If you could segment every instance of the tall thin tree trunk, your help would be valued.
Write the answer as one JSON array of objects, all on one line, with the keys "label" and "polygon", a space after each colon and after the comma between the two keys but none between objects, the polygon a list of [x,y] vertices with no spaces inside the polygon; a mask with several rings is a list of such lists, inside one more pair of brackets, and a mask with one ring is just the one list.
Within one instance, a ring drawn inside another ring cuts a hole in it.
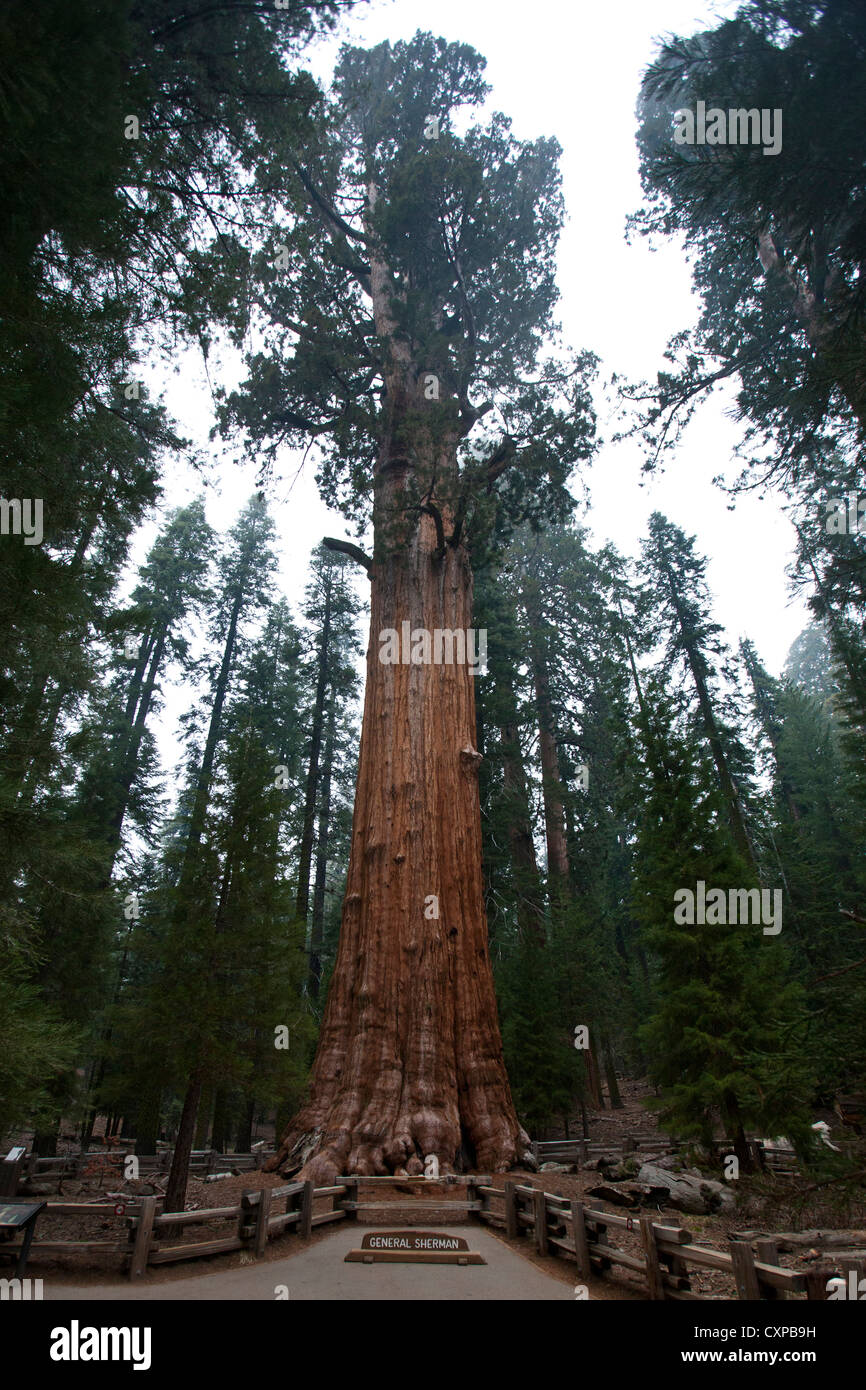
[{"label": "tall thin tree trunk", "polygon": [[223,1086],[218,1086],[215,1091],[214,1100],[211,1147],[220,1154],[225,1153],[227,1148],[229,1097],[228,1089]]},{"label": "tall thin tree trunk", "polygon": [[191,1075],[184,1100],[163,1207],[164,1213],[184,1211],[189,1167],[202,1088],[202,1073],[197,1070]]},{"label": "tall thin tree trunk", "polygon": [[200,1101],[193,1147],[198,1150],[206,1148],[211,1125],[214,1097],[214,1088],[212,1084],[203,1085]]},{"label": "tall thin tree trunk", "polygon": [[249,1098],[244,1102],[241,1113],[241,1117],[238,1127],[236,1139],[236,1153],[249,1153],[251,1149],[253,1125],[255,1112],[255,1099]]},{"label": "tall thin tree trunk", "polygon": [[332,592],[332,578],[329,574],[325,576],[325,606],[319,648],[317,678],[312,720],[308,769],[305,792],[302,831],[299,849],[297,908],[298,917],[306,923],[309,906],[309,894],[315,823],[319,784],[319,772],[329,660]]},{"label": "tall thin tree trunk", "polygon": [[530,932],[542,943],[545,939],[545,928],[542,892],[531,822],[525,772],[516,724],[508,723],[500,729],[503,770],[503,789],[506,799],[508,818],[508,836],[518,895],[517,914],[521,932]]},{"label": "tall thin tree trunk", "polygon": [[602,1054],[605,1077],[611,1109],[619,1109],[624,1107],[619,1090],[614,1060],[609,1039],[605,1037],[602,1043]]},{"label": "tall thin tree trunk", "polygon": [[324,910],[330,824],[330,811],[335,735],[336,709],[336,693],[332,690],[329,708],[322,769],[320,802],[316,843],[316,865],[310,938],[309,969],[309,993],[314,998],[318,997],[322,970],[321,961],[324,933]]},{"label": "tall thin tree trunk", "polygon": [[159,1136],[159,1125],[162,1095],[161,1087],[152,1080],[147,1081],[139,1093],[135,1125],[136,1142],[135,1151],[137,1155],[154,1155],[157,1151],[157,1143]]},{"label": "tall thin tree trunk", "polygon": [[587,1090],[590,1099],[595,1109],[605,1109],[604,1100],[598,1064],[594,1048],[590,1047],[584,1050],[582,1054],[585,1060],[585,1074]]},{"label": "tall thin tree trunk", "polygon": [[552,896],[561,897],[567,893],[569,885],[569,871],[561,774],[555,737],[555,729],[549,685],[549,675],[545,657],[537,642],[532,642],[531,658],[539,726],[539,746],[542,770],[548,862]]},{"label": "tall thin tree trunk", "polygon": [[680,595],[671,567],[665,557],[664,563],[670,594],[677,617],[683,649],[696,689],[701,717],[716,769],[720,788],[725,801],[733,837],[739,851],[746,863],[757,876],[757,864],[742,809],[740,795],[730,771],[719,728],[705,679],[705,663],[696,646],[692,629],[683,612]]},{"label": "tall thin tree trunk", "polygon": [[[180,916],[186,908],[189,886],[194,876],[205,820],[217,747],[219,741],[222,715],[234,653],[240,612],[245,598],[245,583],[240,580],[231,610],[205,747],[198,775],[192,813],[176,895],[175,916]],[[204,1075],[200,1052],[190,1073],[180,1131],[174,1152],[166,1194],[165,1210],[183,1209],[188,1177],[188,1168]],[[188,1107],[193,1109],[188,1135],[184,1127],[188,1119]],[[173,1202],[181,1202],[179,1207],[169,1207],[169,1193]],[[225,892],[224,882],[221,903]]]}]

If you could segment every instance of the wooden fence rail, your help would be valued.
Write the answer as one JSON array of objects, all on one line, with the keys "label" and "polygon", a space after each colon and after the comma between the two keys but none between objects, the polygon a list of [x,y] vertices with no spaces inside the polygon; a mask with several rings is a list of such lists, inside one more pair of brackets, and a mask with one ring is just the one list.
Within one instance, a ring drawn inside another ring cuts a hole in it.
[{"label": "wooden fence rail", "polygon": [[[688,1229],[643,1216],[605,1212],[508,1178],[502,1188],[492,1186],[490,1175],[450,1175],[438,1179],[346,1177],[318,1189],[310,1182],[290,1182],[281,1186],[243,1192],[237,1204],[182,1212],[164,1212],[162,1197],[148,1196],[124,1202],[122,1212],[112,1203],[47,1202],[47,1214],[58,1216],[116,1215],[126,1219],[127,1238],[75,1241],[33,1240],[31,1254],[119,1254],[131,1280],[140,1279],[149,1267],[244,1249],[261,1259],[268,1242],[291,1230],[306,1238],[319,1225],[376,1210],[388,1213],[388,1203],[359,1201],[359,1187],[368,1184],[415,1188],[404,1204],[420,1212],[435,1208],[462,1213],[457,1219],[478,1219],[503,1229],[508,1237],[531,1235],[537,1251],[573,1260],[582,1279],[620,1266],[645,1278],[651,1299],[696,1300],[708,1297],[692,1289],[689,1269],[721,1271],[732,1277],[739,1299],[775,1300],[799,1296],[824,1301],[832,1267],[824,1265],[804,1272],[783,1268],[772,1237],[730,1239],[727,1252],[698,1245]],[[227,1223],[226,1233],[187,1243],[178,1238],[186,1227]],[[466,1200],[417,1200],[418,1189],[433,1194],[456,1183],[466,1186]],[[611,1236],[622,1229],[636,1233],[639,1253],[618,1248]],[[21,1245],[11,1242],[0,1245],[0,1253],[16,1255]],[[849,1258],[848,1263],[860,1276],[864,1262]]]},{"label": "wooden fence rail", "polygon": [[[42,1157],[32,1154],[20,1165],[29,1177],[44,1176],[51,1178],[80,1177],[86,1169],[98,1166],[112,1167],[123,1166],[128,1157],[136,1157],[139,1174],[154,1172],[169,1172],[174,1152],[171,1148],[154,1155],[136,1155],[132,1148],[102,1148],[63,1155]],[[259,1170],[270,1154],[262,1151],[247,1153],[220,1153],[214,1150],[192,1151],[190,1159],[190,1173],[207,1175],[222,1169]]]},{"label": "wooden fence rail", "polygon": [[[531,1150],[537,1166],[548,1161],[561,1161],[583,1167],[591,1160],[608,1155],[624,1158],[631,1156],[648,1161],[663,1153],[679,1151],[687,1147],[685,1141],[657,1135],[627,1135],[623,1139],[610,1142],[568,1139],[531,1142]],[[777,1174],[788,1176],[796,1173],[798,1162],[793,1150],[765,1143],[760,1140],[750,1140],[750,1148],[756,1165]],[[733,1140],[721,1139],[713,1145],[717,1154],[733,1153]]]},{"label": "wooden fence rail", "polygon": [[[770,1300],[802,1295],[811,1300],[825,1300],[830,1269],[823,1266],[803,1273],[779,1266],[777,1248],[771,1239],[758,1240],[754,1251],[750,1240],[729,1240],[727,1253],[695,1245],[691,1232],[682,1227],[662,1224],[648,1215],[633,1217],[592,1209],[579,1202],[545,1193],[538,1189],[507,1180],[502,1188],[479,1186],[477,1190],[482,1202],[480,1219],[504,1229],[509,1237],[532,1233],[537,1252],[560,1254],[575,1261],[580,1277],[604,1273],[615,1264],[644,1276],[652,1299],[704,1300],[708,1297],[692,1290],[688,1266],[726,1272],[733,1278],[739,1299]],[[610,1242],[609,1228],[635,1231],[641,1243],[640,1256],[621,1250]],[[492,1208],[493,1201],[502,1201],[502,1211]]]},{"label": "wooden fence rail", "polygon": [[[240,1249],[250,1249],[257,1259],[263,1256],[267,1242],[293,1227],[301,1237],[308,1237],[314,1228],[325,1223],[346,1218],[347,1212],[339,1200],[348,1190],[342,1183],[316,1189],[312,1182],[295,1182],[281,1186],[242,1193],[239,1205],[177,1213],[157,1211],[157,1198],[142,1198],[140,1212],[129,1220],[128,1273],[133,1280],[141,1277],[149,1266],[197,1258]],[[176,1228],[197,1224],[211,1224],[221,1220],[234,1222],[234,1229],[227,1235],[196,1242],[164,1244],[160,1239],[161,1233],[176,1242]],[[315,1200],[330,1198],[331,1208],[314,1212]],[[282,1201],[283,1210],[276,1209]]]}]

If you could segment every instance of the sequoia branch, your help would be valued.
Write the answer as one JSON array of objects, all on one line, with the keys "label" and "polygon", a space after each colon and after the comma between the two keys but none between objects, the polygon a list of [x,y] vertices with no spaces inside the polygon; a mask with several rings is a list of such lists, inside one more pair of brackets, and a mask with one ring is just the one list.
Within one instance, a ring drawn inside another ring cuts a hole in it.
[{"label": "sequoia branch", "polygon": [[322,543],[329,550],[347,555],[361,565],[369,576],[371,569],[372,561],[359,547],[350,542],[334,538],[324,537]]}]

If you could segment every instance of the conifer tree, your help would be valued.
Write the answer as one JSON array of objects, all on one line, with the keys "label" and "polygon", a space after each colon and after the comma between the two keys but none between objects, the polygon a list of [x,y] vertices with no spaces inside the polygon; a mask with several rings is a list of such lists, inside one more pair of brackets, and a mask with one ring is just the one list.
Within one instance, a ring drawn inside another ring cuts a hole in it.
[{"label": "conifer tree", "polygon": [[751,1166],[746,1130],[788,1134],[805,1150],[807,1107],[812,1083],[802,991],[790,980],[782,947],[756,923],[731,922],[708,902],[705,923],[681,896],[686,889],[696,895],[699,882],[726,894],[749,883],[750,868],[736,850],[710,760],[692,731],[676,728],[675,703],[651,684],[644,694],[655,735],[645,743],[645,791],[635,858],[634,900],[656,976],[657,1002],[642,1034],[652,1080],[661,1087],[660,1118],[668,1130],[709,1147],[718,1136],[729,1139],[744,1171]]},{"label": "conifer tree", "polygon": [[[226,400],[225,422],[240,425],[270,456],[285,442],[318,442],[323,493],[354,517],[366,517],[372,501],[373,555],[342,542],[371,576],[371,633],[352,848],[340,944],[312,1077],[310,1101],[283,1137],[276,1163],[326,1181],[339,1172],[419,1171],[427,1154],[436,1154],[442,1172],[469,1162],[499,1170],[516,1162],[525,1148],[503,1067],[483,910],[474,697],[467,663],[382,662],[379,635],[417,629],[452,633],[472,630],[472,588],[467,536],[482,537],[495,509],[513,520],[567,511],[566,476],[591,447],[585,358],[564,360],[540,352],[543,335],[553,328],[553,252],[562,212],[553,142],[518,142],[499,114],[458,136],[458,114],[478,107],[486,94],[481,57],[466,46],[419,34],[411,42],[343,51],[316,136],[292,165],[298,182],[294,224],[273,237],[289,251],[285,270],[271,250],[256,264],[267,290],[268,351],[253,355],[245,387]],[[382,1072],[383,1047],[394,1061]]]}]

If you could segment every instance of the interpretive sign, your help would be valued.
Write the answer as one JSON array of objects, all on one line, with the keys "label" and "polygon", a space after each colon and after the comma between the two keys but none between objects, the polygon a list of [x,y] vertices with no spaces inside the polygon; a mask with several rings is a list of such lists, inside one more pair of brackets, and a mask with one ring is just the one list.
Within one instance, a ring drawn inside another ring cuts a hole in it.
[{"label": "interpretive sign", "polygon": [[375,1261],[398,1262],[419,1262],[457,1264],[482,1264],[486,1262],[478,1252],[470,1250],[467,1240],[463,1237],[444,1232],[435,1232],[401,1229],[399,1230],[364,1233],[361,1249],[353,1249],[345,1256],[345,1261],[371,1263]]},{"label": "interpretive sign", "polygon": [[27,1260],[38,1214],[48,1205],[45,1201],[37,1202],[8,1201],[0,1204],[0,1231],[7,1240],[11,1235],[21,1232],[23,1236],[15,1271],[15,1278],[22,1278],[26,1271]]}]

